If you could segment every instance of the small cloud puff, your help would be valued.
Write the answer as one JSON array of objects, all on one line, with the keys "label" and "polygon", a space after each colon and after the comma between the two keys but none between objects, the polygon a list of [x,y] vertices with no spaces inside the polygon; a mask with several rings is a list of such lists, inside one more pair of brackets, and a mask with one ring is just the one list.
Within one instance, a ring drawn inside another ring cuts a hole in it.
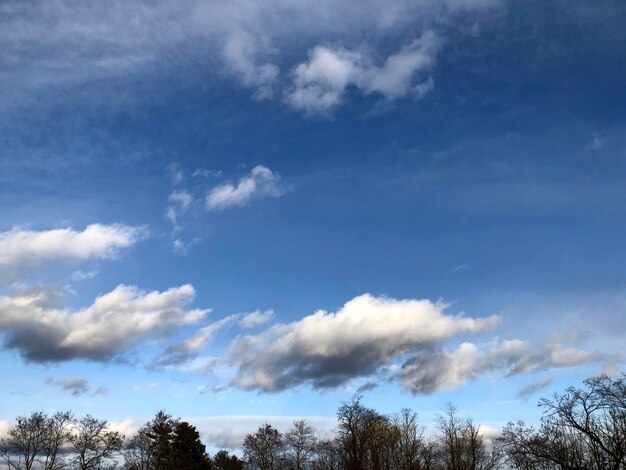
[{"label": "small cloud puff", "polygon": [[266,197],[280,197],[286,192],[286,188],[281,182],[281,176],[263,165],[258,165],[252,169],[249,175],[240,179],[237,185],[229,184],[225,184],[214,187],[208,193],[206,197],[206,206],[207,210],[221,210],[232,207],[247,205],[251,200]]},{"label": "small cloud puff", "polygon": [[442,44],[435,32],[426,31],[422,36],[388,57],[381,66],[375,66],[368,54],[344,49],[333,49],[323,46],[318,46],[309,52],[309,61],[300,64],[293,70],[293,86],[285,95],[286,102],[296,109],[301,110],[308,114],[325,114],[340,105],[348,88],[352,86],[367,95],[372,94],[382,95],[386,100],[393,100],[410,94],[418,100],[435,87],[431,76],[425,76],[434,65],[436,56]]},{"label": "small cloud puff", "polygon": [[[56,386],[63,391],[67,391],[73,396],[80,396],[89,392],[91,389],[87,380],[83,378],[56,379],[52,377],[48,377],[44,383],[48,385]],[[104,395],[108,393],[108,389],[102,386],[100,386],[93,390],[90,396]]]}]

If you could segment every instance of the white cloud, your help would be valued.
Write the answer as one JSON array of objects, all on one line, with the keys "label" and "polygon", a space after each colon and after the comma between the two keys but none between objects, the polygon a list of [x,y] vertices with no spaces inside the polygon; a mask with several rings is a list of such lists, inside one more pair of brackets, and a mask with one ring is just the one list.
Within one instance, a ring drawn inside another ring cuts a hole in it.
[{"label": "white cloud", "polygon": [[98,270],[92,270],[88,271],[76,270],[71,274],[70,279],[73,281],[81,281],[95,278],[98,274]]},{"label": "white cloud", "polygon": [[190,352],[196,352],[202,350],[213,338],[219,330],[228,325],[233,323],[236,319],[238,315],[234,314],[214,322],[202,328],[200,328],[194,336],[174,347],[175,348]]},{"label": "white cloud", "polygon": [[264,324],[270,321],[274,316],[273,310],[269,310],[261,311],[258,309],[254,311],[246,314],[243,314],[243,318],[239,321],[239,325],[243,328],[253,328]]},{"label": "white cloud", "polygon": [[286,96],[287,102],[296,109],[300,109],[312,113],[323,113],[337,106],[342,100],[346,87],[354,81],[360,70],[358,64],[362,59],[359,54],[343,50],[335,51],[325,47],[319,46],[310,51],[308,62],[300,64],[295,68],[293,76],[293,88]]},{"label": "white cloud", "polygon": [[108,422],[108,430],[121,433],[123,435],[124,435],[127,442],[134,436],[145,423],[133,418],[127,418],[122,420],[113,420]]},{"label": "white cloud", "polygon": [[595,352],[581,350],[556,344],[546,344],[541,348],[524,341],[516,339],[501,342],[482,350],[475,343],[463,342],[454,352],[442,348],[434,350],[422,350],[407,360],[397,374],[405,388],[413,393],[430,393],[442,390],[451,390],[456,389],[470,381],[486,375],[511,375],[545,370],[556,368],[570,367],[601,360],[603,356]]},{"label": "white cloud", "polygon": [[260,426],[269,423],[276,429],[283,433],[292,427],[294,421],[304,419],[314,428],[320,438],[329,438],[334,436],[334,430],[337,425],[336,417],[314,416],[238,416],[228,415],[226,416],[192,417],[184,418],[198,429],[204,441],[216,448],[229,449],[240,449],[247,434],[256,432]]},{"label": "white cloud", "polygon": [[103,361],[117,357],[149,336],[164,333],[176,326],[193,324],[205,317],[209,310],[187,309],[196,294],[191,284],[172,288],[165,291],[144,292],[133,286],[119,285],[112,291],[96,298],[92,305],[77,311],[54,307],[58,301],[56,294],[41,290],[34,290],[0,297],[0,329],[6,336],[5,346],[19,351],[25,359],[37,362],[47,362],[68,360],[76,358]]},{"label": "white cloud", "polygon": [[418,100],[434,87],[432,77],[426,75],[434,65],[435,58],[441,46],[441,40],[431,31],[426,31],[422,36],[387,58],[381,66],[374,65],[368,54],[342,49],[335,50],[320,45],[309,52],[309,61],[300,64],[294,69],[292,89],[286,94],[286,100],[292,107],[314,114],[325,113],[339,105],[349,87],[353,86],[365,94],[378,94],[389,100],[396,99],[411,93]]},{"label": "white cloud", "polygon": [[177,204],[181,212],[186,212],[189,208],[192,202],[192,198],[190,194],[184,190],[179,191],[175,191],[171,193],[168,199],[171,202]]},{"label": "white cloud", "polygon": [[177,225],[179,216],[186,213],[189,209],[193,200],[191,194],[185,190],[173,191],[168,198],[169,205],[166,209],[166,217],[172,224]]},{"label": "white cloud", "polygon": [[227,184],[217,186],[210,190],[206,198],[206,206],[208,210],[220,210],[235,206],[243,206],[247,204],[252,200],[264,197],[279,197],[285,193],[286,189],[281,183],[281,178],[279,174],[272,172],[269,168],[259,165],[252,169],[249,175],[240,179],[237,185]]},{"label": "white cloud", "polygon": [[469,264],[465,263],[456,266],[448,270],[446,273],[447,276],[450,275],[457,273],[461,271],[467,270],[470,268]]},{"label": "white cloud", "polygon": [[279,74],[279,70],[277,66],[268,62],[259,64],[257,58],[259,44],[267,41],[259,41],[259,38],[254,38],[242,30],[232,31],[223,49],[223,55],[227,65],[231,72],[240,77],[243,84],[257,89],[255,95],[259,100],[273,97],[273,85],[277,79]]},{"label": "white cloud", "polygon": [[350,300],[338,312],[332,313],[321,310],[296,322],[276,325],[257,335],[241,336],[234,340],[224,361],[237,369],[236,375],[231,379],[233,384],[243,388],[270,391],[280,390],[302,383],[310,383],[316,387],[334,387],[354,378],[372,374],[395,358],[399,358],[417,348],[423,348],[462,333],[475,333],[487,330],[500,322],[498,315],[485,318],[470,318],[460,315],[448,315],[444,313],[445,305],[424,300],[399,300],[366,294]]},{"label": "white cloud", "polygon": [[557,341],[552,341],[539,346],[517,339],[490,342],[480,345],[465,340],[456,349],[448,350],[445,343],[468,334],[482,333],[499,324],[501,318],[496,315],[480,318],[447,314],[445,304],[413,299],[401,300],[364,294],[351,300],[336,312],[318,311],[300,320],[287,324],[276,324],[255,335],[240,335],[234,339],[224,357],[212,360],[197,370],[216,370],[222,367],[232,386],[269,392],[279,391],[305,384],[318,388],[330,388],[353,383],[355,379],[379,378],[399,381],[404,388],[414,394],[456,389],[471,381],[486,376],[506,377],[512,375],[576,366],[605,359],[602,353],[579,349]]},{"label": "white cloud", "polygon": [[169,346],[161,357],[155,359],[150,366],[154,367],[158,367],[178,365],[186,363],[196,358],[198,353],[207,346],[221,329],[232,324],[239,318],[239,314],[233,314],[221,319],[201,328],[190,338],[177,344]]},{"label": "white cloud", "polygon": [[76,231],[70,228],[41,231],[23,230],[16,228],[6,232],[0,233],[0,280],[18,278],[31,271],[40,267],[46,263],[59,260],[82,261],[89,259],[100,259],[115,258],[121,249],[130,247],[146,234],[146,229],[118,224],[109,225],[91,224],[82,231]]},{"label": "white cloud", "polygon": [[[356,82],[362,81],[361,86],[366,93],[379,93],[389,100],[406,95],[410,90],[410,86],[416,74],[430,70],[434,65],[436,54],[440,51],[441,43],[433,31],[426,31],[422,36],[403,48],[397,53],[392,55],[387,59],[382,67],[371,67],[363,71],[363,77]],[[432,88],[430,84],[426,89]],[[432,82],[433,78],[427,77]],[[423,90],[419,97],[424,94]]]},{"label": "white cloud", "polygon": [[8,437],[8,434],[11,428],[11,424],[8,421],[4,420],[0,420],[0,439],[2,439]]},{"label": "white cloud", "polygon": [[497,438],[499,438],[502,434],[502,428],[496,428],[491,426],[487,424],[480,424],[478,430],[485,440],[485,443],[489,449],[495,442]]}]

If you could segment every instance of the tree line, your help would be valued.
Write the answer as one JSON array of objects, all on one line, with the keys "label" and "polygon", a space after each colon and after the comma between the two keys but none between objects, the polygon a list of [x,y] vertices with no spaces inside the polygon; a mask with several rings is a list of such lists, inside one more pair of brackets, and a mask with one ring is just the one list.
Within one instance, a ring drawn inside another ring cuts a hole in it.
[{"label": "tree line", "polygon": [[306,420],[298,420],[283,434],[267,422],[244,438],[242,458],[223,450],[209,456],[195,426],[160,411],[128,441],[120,433],[110,430],[107,422],[90,416],[77,419],[69,412],[58,412],[50,415],[40,412],[18,418],[6,437],[0,441],[0,458],[8,468],[16,470],[60,470],[64,469],[99,470],[118,468],[129,470],[463,470],[626,470],[626,375],[619,378],[600,376],[587,379],[582,388],[571,387],[539,402],[543,412],[540,424],[533,426],[520,421],[507,423],[498,438],[487,441],[479,428],[470,418],[461,416],[457,408],[450,404],[445,406],[436,419],[436,431],[427,437],[415,411],[408,409],[388,415],[365,406],[359,395],[341,404],[337,412],[337,427],[332,438],[322,438]]}]

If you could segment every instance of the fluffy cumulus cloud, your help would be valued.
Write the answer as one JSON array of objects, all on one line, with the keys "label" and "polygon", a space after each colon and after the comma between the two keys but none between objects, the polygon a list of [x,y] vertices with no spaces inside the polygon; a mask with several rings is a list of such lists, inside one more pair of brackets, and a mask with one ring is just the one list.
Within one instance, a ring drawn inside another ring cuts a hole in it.
[{"label": "fluffy cumulus cloud", "polygon": [[230,184],[225,184],[214,187],[208,193],[206,197],[206,208],[209,210],[221,210],[232,207],[247,205],[251,200],[266,197],[279,197],[285,193],[286,189],[282,183],[280,175],[271,171],[270,169],[262,165],[258,165],[251,170],[250,174],[240,179],[236,185]]},{"label": "fluffy cumulus cloud", "polygon": [[0,297],[0,330],[5,336],[5,347],[18,350],[27,361],[48,362],[81,359],[97,361],[106,361],[117,357],[151,335],[162,334],[174,326],[194,324],[207,314],[208,310],[188,309],[196,293],[190,284],[161,291],[145,292],[133,286],[119,285],[112,291],[96,298],[92,305],[77,311],[71,311],[58,306],[59,300],[55,293],[39,289],[15,293]]},{"label": "fluffy cumulus cloud", "polygon": [[433,88],[433,80],[428,73],[435,63],[436,55],[440,48],[441,42],[434,32],[428,31],[415,40],[387,58],[382,65],[376,65],[368,54],[362,52],[318,46],[309,53],[309,60],[297,66],[293,73],[293,87],[286,95],[287,102],[295,108],[310,113],[325,113],[340,104],[349,87],[353,87],[365,94],[378,94],[389,100],[411,95],[417,100]]},{"label": "fluffy cumulus cloud", "polygon": [[225,361],[236,368],[236,375],[231,379],[234,385],[247,389],[257,389],[265,391],[276,391],[300,384],[309,383],[318,388],[338,386],[356,377],[371,375],[394,359],[401,357],[416,349],[423,348],[460,334],[482,332],[496,325],[501,319],[497,316],[482,318],[469,318],[462,315],[449,315],[444,312],[445,305],[424,300],[399,300],[365,294],[349,301],[339,311],[332,313],[321,310],[298,321],[288,324],[278,324],[257,335],[240,336],[233,341]]},{"label": "fluffy cumulus cloud", "polygon": [[470,381],[486,375],[511,375],[572,366],[601,360],[603,356],[597,353],[556,344],[547,344],[539,348],[525,341],[519,340],[507,340],[483,349],[470,342],[464,342],[456,350],[450,351],[443,348],[421,350],[405,362],[397,374],[405,388],[413,393],[430,393],[438,391],[455,389]]},{"label": "fluffy cumulus cloud", "polygon": [[93,224],[80,231],[69,228],[40,231],[24,230],[16,228],[6,232],[0,233],[0,281],[15,280],[50,262],[62,260],[77,262],[89,259],[98,259],[115,258],[121,249],[129,247],[137,242],[147,232],[142,228],[116,224],[112,225]]}]

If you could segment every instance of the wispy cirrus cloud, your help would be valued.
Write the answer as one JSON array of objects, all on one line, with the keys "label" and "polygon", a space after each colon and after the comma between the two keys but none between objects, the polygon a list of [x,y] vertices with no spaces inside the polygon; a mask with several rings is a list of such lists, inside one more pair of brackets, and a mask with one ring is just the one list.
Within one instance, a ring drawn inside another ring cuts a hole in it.
[{"label": "wispy cirrus cloud", "polygon": [[545,379],[535,382],[529,384],[520,389],[517,394],[517,397],[525,401],[529,399],[533,395],[549,387],[553,383],[553,378],[550,377]]},{"label": "wispy cirrus cloud", "polygon": [[279,77],[279,67],[273,63],[259,61],[259,55],[262,55],[262,47],[264,42],[266,47],[268,40],[266,36],[262,37],[265,41],[260,41],[242,29],[237,29],[230,33],[223,48],[222,53],[228,69],[236,76],[238,76],[240,80],[245,86],[252,87],[256,89],[254,96],[258,99],[268,99],[273,97],[274,92],[273,88]]},{"label": "wispy cirrus cloud", "polygon": [[168,347],[163,355],[151,363],[151,367],[160,367],[184,364],[197,357],[198,353],[208,345],[219,331],[227,326],[232,324],[239,318],[239,314],[233,314],[209,324],[201,328],[191,337],[177,344],[172,345]]},{"label": "wispy cirrus cloud", "polygon": [[169,205],[166,209],[166,217],[170,222],[176,226],[178,225],[178,220],[179,216],[185,214],[189,209],[193,200],[192,196],[187,190],[178,190],[171,193],[168,198]]},{"label": "wispy cirrus cloud", "polygon": [[243,314],[239,324],[242,328],[254,328],[261,325],[265,324],[272,320],[274,316],[273,310],[268,310],[262,311],[258,309],[254,311],[249,313]]},{"label": "wispy cirrus cloud", "polygon": [[[462,13],[479,12],[502,4],[502,0],[453,0],[412,2],[408,0],[371,0],[357,4],[344,0],[291,2],[284,0],[249,1],[161,0],[150,2],[142,0],[114,1],[105,5],[94,0],[87,0],[79,5],[63,0],[47,6],[41,3],[10,0],[0,6],[4,21],[0,37],[0,48],[4,53],[0,61],[0,83],[9,83],[30,90],[56,86],[70,86],[95,80],[113,80],[120,76],[159,75],[182,61],[203,61],[208,53],[223,67],[219,67],[245,87],[252,89],[255,98],[271,98],[275,90],[284,87],[290,65],[283,66],[287,58],[299,57],[322,38],[335,37],[339,43],[352,44],[366,32],[374,50],[387,38],[416,30],[416,24],[445,24],[446,19]],[[376,92],[388,97],[405,96],[403,81],[417,68],[414,52],[409,45],[380,66],[362,68],[363,76],[353,83],[367,93]],[[432,85],[425,79],[414,91],[418,95]],[[310,96],[292,100],[296,103],[311,105]],[[220,74],[208,74],[213,80]],[[12,99],[23,95],[15,93]]]},{"label": "wispy cirrus cloud", "polygon": [[590,151],[600,151],[606,149],[606,142],[605,138],[598,133],[593,133],[592,140],[584,146],[585,150]]}]

